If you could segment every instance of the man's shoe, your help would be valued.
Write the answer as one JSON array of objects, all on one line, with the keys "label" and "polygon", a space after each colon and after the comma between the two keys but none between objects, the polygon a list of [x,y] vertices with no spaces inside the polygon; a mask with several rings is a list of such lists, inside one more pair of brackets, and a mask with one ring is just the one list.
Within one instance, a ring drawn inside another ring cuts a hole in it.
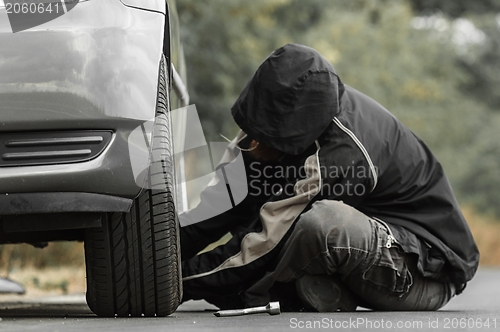
[{"label": "man's shoe", "polygon": [[298,296],[301,300],[306,308],[313,311],[322,312],[349,311],[355,311],[359,303],[358,297],[341,282],[336,276],[318,275],[305,275],[297,280],[295,284]]}]

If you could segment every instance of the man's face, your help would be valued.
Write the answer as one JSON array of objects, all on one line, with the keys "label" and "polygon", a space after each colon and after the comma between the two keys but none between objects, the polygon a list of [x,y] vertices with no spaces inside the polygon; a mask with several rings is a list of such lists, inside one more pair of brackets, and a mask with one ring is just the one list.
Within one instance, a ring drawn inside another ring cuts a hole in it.
[{"label": "man's face", "polygon": [[253,139],[250,144],[249,151],[252,157],[260,161],[267,162],[276,162],[284,154],[278,150],[263,144]]}]

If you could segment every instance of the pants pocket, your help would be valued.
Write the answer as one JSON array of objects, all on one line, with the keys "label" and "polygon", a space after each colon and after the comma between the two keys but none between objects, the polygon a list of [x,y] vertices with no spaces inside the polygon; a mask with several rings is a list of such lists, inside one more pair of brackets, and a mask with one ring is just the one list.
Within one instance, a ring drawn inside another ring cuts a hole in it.
[{"label": "pants pocket", "polygon": [[412,277],[405,261],[405,253],[398,244],[393,244],[391,248],[381,247],[377,258],[376,256],[374,263],[363,273],[363,279],[371,282],[379,287],[402,295],[407,292],[412,283]]}]

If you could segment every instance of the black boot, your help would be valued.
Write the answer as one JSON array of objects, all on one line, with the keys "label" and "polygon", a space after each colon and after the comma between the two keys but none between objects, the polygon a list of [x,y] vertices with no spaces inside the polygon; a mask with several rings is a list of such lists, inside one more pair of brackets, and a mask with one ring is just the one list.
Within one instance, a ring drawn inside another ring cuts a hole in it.
[{"label": "black boot", "polygon": [[297,280],[295,284],[298,296],[308,310],[320,312],[349,311],[355,311],[360,301],[358,297],[341,282],[339,278],[335,276],[319,275],[305,275]]}]

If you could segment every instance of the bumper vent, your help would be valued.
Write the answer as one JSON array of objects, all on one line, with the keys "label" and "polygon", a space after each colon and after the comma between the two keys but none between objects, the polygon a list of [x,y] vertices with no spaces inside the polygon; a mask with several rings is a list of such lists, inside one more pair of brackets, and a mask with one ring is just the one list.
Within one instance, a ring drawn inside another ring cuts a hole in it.
[{"label": "bumper vent", "polygon": [[112,131],[63,131],[59,132],[40,132],[18,133],[0,133],[0,167],[11,166],[46,165],[51,164],[70,163],[86,161],[94,158],[100,154],[106,147],[109,143],[112,137]]}]

